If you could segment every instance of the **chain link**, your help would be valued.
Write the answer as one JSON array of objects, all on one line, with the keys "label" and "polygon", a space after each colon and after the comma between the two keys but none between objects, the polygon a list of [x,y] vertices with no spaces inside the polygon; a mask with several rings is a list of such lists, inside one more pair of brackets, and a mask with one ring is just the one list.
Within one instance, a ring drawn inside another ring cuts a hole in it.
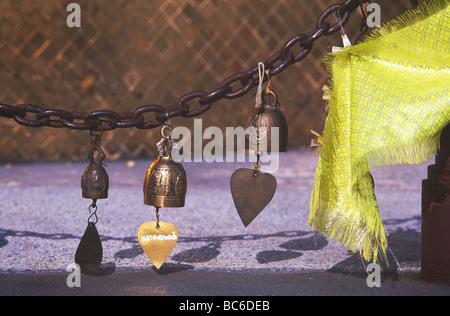
[{"label": "chain link", "polygon": [[[175,106],[164,107],[160,105],[144,105],[131,112],[116,112],[109,110],[97,110],[89,113],[77,112],[70,112],[58,109],[45,109],[39,106],[30,104],[9,105],[0,103],[0,116],[13,119],[20,125],[31,127],[40,127],[45,126],[57,128],[66,128],[78,130],[86,130],[97,131],[101,128],[104,132],[118,128],[127,128],[150,129],[162,125],[167,119],[180,116],[187,118],[198,116],[209,110],[214,103],[222,99],[235,99],[243,96],[259,84],[258,71],[258,65],[246,71],[234,74],[224,79],[217,89],[208,93],[204,91],[193,91],[180,97]],[[269,76],[273,77],[285,70],[291,65],[301,61],[310,53],[316,40],[322,36],[328,36],[337,32],[347,23],[352,12],[364,3],[370,0],[347,0],[340,4],[334,4],[324,10],[316,21],[316,28],[305,34],[298,34],[285,43],[281,50],[270,57],[264,63],[265,69],[269,69]],[[340,17],[335,23],[331,24],[327,20],[332,14]],[[153,113],[153,120],[146,121],[144,117],[145,113]],[[192,103],[196,98],[198,106],[192,109],[188,102]],[[295,54],[293,49],[297,45],[301,49]],[[26,118],[35,114],[35,118]]]}]

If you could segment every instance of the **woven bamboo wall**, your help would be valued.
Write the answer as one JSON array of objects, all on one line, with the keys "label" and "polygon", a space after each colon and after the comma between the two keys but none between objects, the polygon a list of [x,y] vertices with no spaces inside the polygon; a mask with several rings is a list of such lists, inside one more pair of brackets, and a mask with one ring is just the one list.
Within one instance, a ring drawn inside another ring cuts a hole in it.
[{"label": "woven bamboo wall", "polygon": [[[314,27],[316,19],[322,10],[335,2],[328,0],[232,0],[228,1],[206,0],[94,0],[62,1],[2,0],[0,6],[0,101],[7,104],[32,103],[43,107],[88,112],[101,109],[129,111],[146,104],[174,105],[180,96],[194,90],[210,91],[215,89],[225,77],[255,66],[279,50],[285,42],[296,34],[309,32]],[[281,105],[290,126],[290,149],[306,149],[311,139],[310,129],[321,131],[323,124],[323,106],[321,86],[328,80],[321,61],[332,45],[341,45],[340,33],[317,41],[312,52],[306,59],[273,78],[272,86],[278,93]],[[90,145],[89,132],[63,129],[21,127],[12,120],[0,117],[0,161],[63,160],[86,159],[86,152]],[[159,139],[159,129],[145,130],[131,128],[106,132],[101,144],[109,159],[126,159],[155,155],[155,144]],[[224,130],[226,126],[242,126],[254,105],[256,89],[238,100],[221,100],[202,116],[204,128],[216,125]],[[378,0],[382,11],[382,23],[412,7],[409,0],[394,1]],[[71,1],[81,5],[81,28],[69,28],[66,24],[67,6]],[[352,41],[358,36],[361,14],[355,11],[345,29]],[[176,118],[171,123],[192,128],[193,119]]]}]

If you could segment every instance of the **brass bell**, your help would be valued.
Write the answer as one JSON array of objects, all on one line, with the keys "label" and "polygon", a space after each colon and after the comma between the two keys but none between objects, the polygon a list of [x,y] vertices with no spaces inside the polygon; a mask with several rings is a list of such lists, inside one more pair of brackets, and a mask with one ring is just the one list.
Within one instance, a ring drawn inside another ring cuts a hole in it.
[{"label": "brass bell", "polygon": [[[88,155],[90,162],[88,166],[83,173],[81,179],[82,197],[95,200],[98,199],[105,199],[108,197],[109,179],[108,175],[104,167],[102,162],[106,156],[101,148],[98,146],[99,142],[99,136],[92,136],[92,142],[93,146],[88,153]],[[98,153],[99,159],[95,161],[95,153]]]},{"label": "brass bell", "polygon": [[[263,97],[261,106],[257,107],[249,117],[247,123],[247,127],[255,127],[254,133],[250,133],[247,138],[248,147],[253,148],[258,151],[263,151],[270,152],[275,151],[282,152],[286,152],[288,148],[288,127],[286,119],[284,115],[279,108],[278,98],[276,94],[273,90],[268,90]],[[277,135],[272,135],[272,127],[278,127],[278,139],[273,138]],[[272,144],[274,141],[275,148],[272,148]],[[276,147],[276,142],[278,142],[278,151]],[[264,97],[269,97],[267,102]]]},{"label": "brass bell", "polygon": [[161,133],[163,137],[157,145],[159,155],[157,159],[153,161],[147,170],[143,186],[144,196],[144,204],[151,205],[157,207],[183,207],[185,203],[185,197],[187,189],[187,182],[186,173],[181,163],[176,162],[171,158],[171,153],[173,142],[170,136],[172,129],[167,125],[162,128]]}]

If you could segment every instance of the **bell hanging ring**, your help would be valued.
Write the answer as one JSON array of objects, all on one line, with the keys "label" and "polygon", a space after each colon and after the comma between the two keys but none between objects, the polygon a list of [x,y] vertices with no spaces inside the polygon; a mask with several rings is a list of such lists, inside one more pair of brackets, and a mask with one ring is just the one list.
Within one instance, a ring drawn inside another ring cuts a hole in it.
[{"label": "bell hanging ring", "polygon": [[151,163],[146,173],[143,187],[144,195],[144,204],[151,205],[157,207],[183,207],[185,203],[185,197],[187,189],[187,182],[186,173],[181,163],[176,162],[172,159],[171,152],[173,144],[171,137],[171,127],[166,125],[161,129],[162,139],[157,144],[159,155],[157,159]]},{"label": "bell hanging ring", "polygon": [[[102,162],[106,156],[102,150],[99,145],[100,139],[100,135],[94,135],[91,140],[93,145],[91,149],[89,150],[88,155],[90,162],[88,166],[83,173],[81,179],[82,197],[95,200],[98,199],[105,199],[108,197],[109,179],[108,175],[104,167]],[[100,158],[97,161],[95,158],[96,152]]]},{"label": "bell hanging ring", "polygon": [[[288,148],[288,127],[286,119],[279,107],[278,98],[276,94],[273,90],[270,90],[265,93],[260,107],[255,109],[253,113],[249,117],[247,123],[247,127],[253,127],[256,129],[251,131],[247,138],[249,148],[254,149],[258,152],[277,152],[286,152]],[[277,134],[273,128],[279,129]],[[268,101],[265,100],[267,96]]]}]

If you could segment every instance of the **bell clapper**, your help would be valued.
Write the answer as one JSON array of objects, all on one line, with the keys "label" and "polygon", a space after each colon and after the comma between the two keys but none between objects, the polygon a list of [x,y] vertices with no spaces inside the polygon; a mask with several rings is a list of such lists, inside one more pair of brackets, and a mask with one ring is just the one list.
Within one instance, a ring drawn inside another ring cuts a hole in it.
[{"label": "bell clapper", "polygon": [[156,223],[156,228],[160,228],[159,221],[159,215],[160,217],[159,212],[160,207],[156,207],[156,220],[157,218]]},{"label": "bell clapper", "polygon": [[94,217],[95,217],[95,221],[93,222],[92,223],[97,224],[98,220],[98,217],[96,213],[98,209],[97,205],[96,204],[97,199],[93,199],[92,202],[93,203],[89,206],[89,210],[90,216],[88,218],[88,223],[91,223],[90,221],[91,218]]},{"label": "bell clapper", "polygon": [[262,152],[258,151],[256,153],[257,158],[257,162],[254,165],[253,175],[256,177],[257,176],[258,176],[260,165],[259,163],[260,159],[261,155],[262,157]]}]

